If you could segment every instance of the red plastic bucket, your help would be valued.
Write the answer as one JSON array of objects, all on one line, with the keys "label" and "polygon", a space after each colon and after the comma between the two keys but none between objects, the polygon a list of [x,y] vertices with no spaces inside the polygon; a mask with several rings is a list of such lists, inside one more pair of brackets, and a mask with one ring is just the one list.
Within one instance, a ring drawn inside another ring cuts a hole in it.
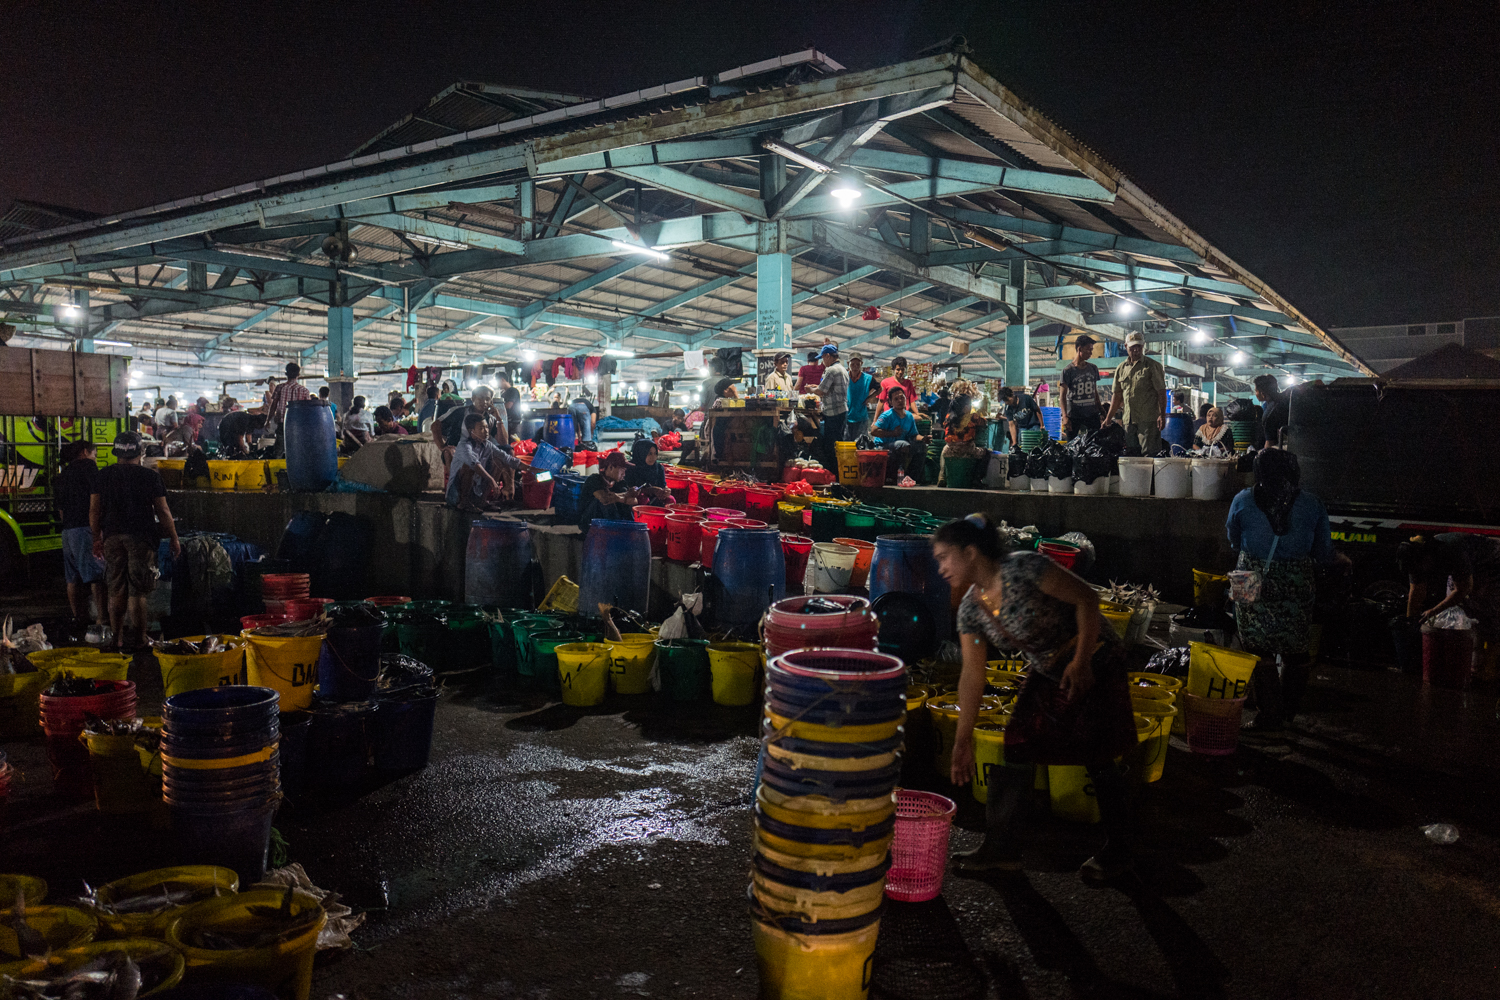
[{"label": "red plastic bucket", "polygon": [[673,513],[665,518],[666,556],[670,560],[687,563],[698,561],[700,557],[702,540],[701,533],[702,516],[697,514],[683,514]]},{"label": "red plastic bucket", "polygon": [[836,537],[832,541],[856,548],[858,552],[849,584],[850,588],[864,588],[867,584],[868,574],[875,547],[873,543],[865,540],[842,537]]},{"label": "red plastic bucket", "polygon": [[887,452],[878,450],[857,451],[860,485],[867,488],[877,488],[884,485],[886,477]]},{"label": "red plastic bucket", "polygon": [[1052,542],[1042,542],[1038,550],[1064,569],[1072,570],[1079,555],[1079,549],[1073,546],[1062,543]]},{"label": "red plastic bucket", "polygon": [[895,828],[891,849],[891,867],[887,875],[886,896],[899,901],[918,902],[932,899],[940,894],[947,863],[947,851],[952,820],[956,812],[956,804],[951,800],[934,793],[898,788]]},{"label": "red plastic bucket", "polygon": [[773,604],[768,610],[764,628],[764,638],[768,657],[779,656],[789,651],[809,647],[836,647],[859,650],[874,650],[877,645],[878,622],[866,598],[849,595],[817,595],[820,599],[844,606],[846,611],[834,614],[801,614],[799,610],[814,598],[806,596],[788,598]]},{"label": "red plastic bucket", "polygon": [[721,484],[714,489],[714,500],[720,507],[732,509],[740,513],[745,513],[745,489],[742,485]]},{"label": "red plastic bucket", "polygon": [[720,507],[707,507],[703,512],[706,520],[714,522],[725,522],[743,517],[743,512],[735,509]]},{"label": "red plastic bucket", "polygon": [[281,624],[293,620],[288,614],[262,614],[258,615],[243,616],[240,620],[242,628],[247,630],[265,626]]},{"label": "red plastic bucket", "polygon": [[727,522],[730,526],[751,529],[767,529],[772,526],[763,521],[752,518],[741,517],[732,519]]},{"label": "red plastic bucket", "polygon": [[666,556],[666,518],[670,512],[665,507],[647,506],[641,505],[633,508],[633,520],[647,525],[649,532],[652,556]]},{"label": "red plastic bucket", "polygon": [[725,522],[713,521],[705,521],[700,524],[700,561],[705,569],[712,569],[713,557],[719,531],[728,526]]},{"label": "red plastic bucket", "polygon": [[134,718],[137,700],[134,682],[128,681],[94,680],[95,694],[79,696],[53,696],[42,693],[39,698],[42,725],[47,736],[74,736],[81,731],[88,715],[104,719],[125,719]]},{"label": "red plastic bucket", "polygon": [[302,621],[318,617],[322,612],[324,605],[334,602],[331,598],[317,598],[309,597],[286,601],[284,607],[284,613],[291,621]]},{"label": "red plastic bucket", "polygon": [[666,486],[678,504],[690,504],[691,481],[687,479],[668,476],[666,480]]},{"label": "red plastic bucket", "polygon": [[538,482],[535,473],[526,473],[522,479],[522,501],[524,508],[532,510],[546,510],[552,506],[552,497],[555,481],[550,478],[543,482]]},{"label": "red plastic bucket", "polygon": [[666,509],[675,514],[692,514],[699,515],[701,519],[706,516],[704,508],[698,505],[689,503],[675,503],[666,505]]},{"label": "red plastic bucket", "polygon": [[786,584],[789,591],[802,589],[807,562],[813,545],[813,540],[804,536],[782,534],[781,538],[786,568]]},{"label": "red plastic bucket", "polygon": [[776,519],[776,504],[782,494],[776,491],[763,489],[746,489],[744,493],[745,512],[748,516],[768,521]]}]

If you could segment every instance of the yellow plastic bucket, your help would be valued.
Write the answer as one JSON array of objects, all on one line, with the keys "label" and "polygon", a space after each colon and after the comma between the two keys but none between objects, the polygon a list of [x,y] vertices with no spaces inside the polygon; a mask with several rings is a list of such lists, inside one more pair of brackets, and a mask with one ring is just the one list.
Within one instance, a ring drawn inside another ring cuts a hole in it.
[{"label": "yellow plastic bucket", "polygon": [[1173,724],[1179,713],[1177,708],[1169,703],[1157,700],[1133,700],[1132,706],[1137,718],[1149,720],[1151,724],[1149,733],[1140,741],[1144,744],[1141,765],[1141,781],[1148,783],[1160,780],[1162,776]]},{"label": "yellow plastic bucket", "polygon": [[[217,686],[242,685],[246,683],[246,666],[245,641],[237,636],[219,635],[218,639],[223,643],[233,645],[223,651],[205,654],[169,654],[157,651],[155,655],[161,670],[165,693],[168,697],[188,691]],[[186,636],[187,641],[200,644],[207,636]]]},{"label": "yellow plastic bucket", "polygon": [[939,693],[939,689],[934,685],[922,684],[908,685],[906,693],[907,707],[907,712],[912,713],[921,709],[929,698]]},{"label": "yellow plastic bucket", "polygon": [[981,803],[987,803],[988,789],[996,769],[1004,767],[1004,730],[1008,718],[1001,721],[983,722],[976,724],[974,731],[975,774],[972,783],[972,791],[975,799]]},{"label": "yellow plastic bucket", "polygon": [[[40,717],[39,696],[52,677],[51,670],[39,667],[37,671],[20,674],[0,674],[0,741],[21,740],[40,732]],[[14,896],[13,891],[8,898],[13,902]],[[0,895],[0,900],[7,898]]]},{"label": "yellow plastic bucket", "polygon": [[884,862],[884,855],[871,855],[843,860],[802,857],[778,851],[767,845],[758,835],[753,838],[753,850],[774,864],[790,870],[825,876],[855,873],[865,871]]},{"label": "yellow plastic bucket", "polygon": [[756,837],[771,851],[798,857],[824,860],[847,861],[874,856],[883,859],[888,852],[892,839],[892,834],[857,845],[847,844],[823,844],[793,840],[771,833],[757,826]]},{"label": "yellow plastic bucket", "polygon": [[884,723],[830,727],[790,719],[767,710],[766,714],[778,736],[822,742],[851,743],[869,743],[891,738],[899,732],[902,726],[902,719]]},{"label": "yellow plastic bucket", "polygon": [[1198,697],[1214,699],[1237,699],[1247,696],[1249,681],[1259,658],[1254,654],[1200,642],[1191,642],[1187,692]]},{"label": "yellow plastic bucket", "polygon": [[[889,820],[896,810],[895,792],[877,799],[861,799],[838,803],[821,796],[790,797],[781,795],[763,785],[757,789],[757,803],[761,811],[769,818],[778,822],[822,830],[846,830],[859,831]],[[817,805],[806,803],[806,799],[819,799]]]},{"label": "yellow plastic bucket", "polygon": [[712,698],[715,703],[728,706],[741,706],[751,704],[755,698],[755,679],[762,662],[762,651],[760,645],[749,643],[725,642],[709,644],[707,651],[712,678]]},{"label": "yellow plastic bucket", "polygon": [[13,906],[17,895],[21,894],[28,909],[40,905],[48,891],[48,884],[43,880],[34,876],[15,874],[0,874],[0,898],[6,901],[7,908]]},{"label": "yellow plastic bucket", "polygon": [[1025,683],[1027,675],[1020,671],[1002,668],[998,669],[992,668],[986,670],[986,682],[988,686],[998,689],[998,696],[1005,698],[1014,698],[1018,696]]},{"label": "yellow plastic bucket", "polygon": [[250,685],[271,688],[279,692],[281,712],[310,708],[317,675],[317,666],[324,635],[293,637],[261,636],[248,631],[241,634],[250,642],[247,651],[247,677]]},{"label": "yellow plastic bucket", "polygon": [[881,904],[885,887],[883,878],[864,886],[843,892],[806,889],[781,883],[757,870],[752,871],[754,899],[762,910],[772,914],[791,916],[810,922],[854,919],[869,913]]},{"label": "yellow plastic bucket", "polygon": [[851,772],[882,769],[896,762],[899,754],[891,752],[852,758],[837,758],[806,754],[787,749],[776,743],[767,743],[765,748],[770,756],[789,768],[823,771]]},{"label": "yellow plastic bucket", "polygon": [[619,694],[643,694],[651,692],[650,674],[654,661],[656,636],[650,633],[623,633],[621,640],[605,642],[610,652],[610,678],[613,689]]},{"label": "yellow plastic bucket", "polygon": [[1052,814],[1062,819],[1085,823],[1099,823],[1101,818],[1094,788],[1084,765],[1071,766],[1049,765],[1046,769],[1048,773],[1048,787]]},{"label": "yellow plastic bucket", "polygon": [[1164,688],[1148,686],[1130,686],[1129,691],[1132,701],[1153,701],[1171,705],[1175,703],[1174,693]]},{"label": "yellow plastic bucket", "polygon": [[1226,596],[1229,583],[1228,575],[1217,574],[1195,568],[1193,572],[1194,590],[1194,605],[1199,606],[1217,606],[1222,605]]},{"label": "yellow plastic bucket", "polygon": [[1156,688],[1168,691],[1172,694],[1172,704],[1179,709],[1172,721],[1171,733],[1185,738],[1185,715],[1180,704],[1179,694],[1183,687],[1183,681],[1178,677],[1156,673],[1134,673],[1127,674],[1134,697],[1141,688]]},{"label": "yellow plastic bucket", "polygon": [[[937,739],[935,760],[939,775],[946,779],[951,772],[953,746],[955,741],[960,710],[956,694],[947,694],[934,698],[929,698],[926,705]],[[981,696],[978,720],[992,719],[1003,707],[1002,700],[996,696]]]},{"label": "yellow plastic bucket", "polygon": [[285,472],[287,467],[287,463],[285,459],[266,460],[266,470],[265,472],[267,483],[274,488],[279,486],[278,472]]},{"label": "yellow plastic bucket", "polygon": [[285,891],[264,888],[202,902],[186,909],[168,931],[167,942],[182,952],[195,982],[230,982],[259,986],[277,993],[280,997],[308,1000],[317,938],[327,919],[319,901],[308,893],[294,892],[291,916],[295,917],[316,909],[316,919],[297,936],[261,947],[233,950],[215,950],[199,948],[186,943],[200,931],[253,932],[269,928],[268,922],[252,912],[256,906],[279,911]]},{"label": "yellow plastic bucket", "polygon": [[[121,899],[158,892],[216,892],[224,896],[238,891],[239,876],[228,868],[204,865],[171,867],[135,874],[98,887],[95,894],[100,903],[111,904]],[[172,907],[158,913],[100,914],[100,924],[111,934],[118,937],[161,937],[192,903]]]},{"label": "yellow plastic bucket", "polygon": [[602,643],[579,642],[557,645],[556,652],[563,704],[578,707],[592,707],[603,703],[607,687],[611,660],[609,647]]},{"label": "yellow plastic bucket", "polygon": [[234,462],[236,467],[235,490],[260,490],[266,485],[266,462],[259,460]]},{"label": "yellow plastic bucket", "polygon": [[28,654],[28,658],[39,672],[55,673],[65,671],[76,677],[99,680],[125,680],[132,657],[128,655],[103,652],[94,647],[78,646],[57,648]]},{"label": "yellow plastic bucket", "polygon": [[54,980],[111,952],[124,950],[137,964],[146,967],[155,986],[138,994],[142,998],[156,995],[173,989],[182,982],[186,961],[179,951],[164,946],[161,940],[127,939],[93,943],[53,953],[47,959],[32,959],[0,965],[0,977],[30,980]]},{"label": "yellow plastic bucket", "polygon": [[230,460],[208,460],[210,487],[214,490],[233,490],[236,486],[239,462]]},{"label": "yellow plastic bucket", "polygon": [[1111,625],[1122,640],[1126,638],[1132,617],[1132,612],[1126,611],[1122,612],[1101,608],[1101,613],[1107,622]]},{"label": "yellow plastic bucket", "polygon": [[874,920],[869,926],[841,934],[813,935],[792,934],[760,919],[752,920],[759,975],[761,1000],[867,1000],[872,971],[873,955],[879,931],[879,919]]},{"label": "yellow plastic bucket", "polygon": [[[92,941],[97,931],[98,923],[91,914],[83,910],[60,906],[27,906],[25,913],[26,923],[44,939],[50,951],[56,952],[85,945]],[[21,953],[13,923],[15,919],[15,910],[8,907],[0,913],[0,961],[21,961],[27,957]],[[14,904],[14,896],[7,903]]]},{"label": "yellow plastic bucket", "polygon": [[136,746],[134,735],[96,734],[82,733],[79,737],[89,751],[96,806],[101,813],[115,815],[137,814],[149,811],[160,798],[160,785],[151,781],[147,771],[151,757]]}]

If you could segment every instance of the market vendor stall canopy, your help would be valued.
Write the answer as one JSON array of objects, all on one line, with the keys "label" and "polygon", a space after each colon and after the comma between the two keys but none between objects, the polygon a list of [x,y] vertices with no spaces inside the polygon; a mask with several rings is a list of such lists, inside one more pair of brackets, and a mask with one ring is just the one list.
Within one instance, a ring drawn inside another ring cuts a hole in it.
[{"label": "market vendor stall canopy", "polygon": [[[964,372],[1023,384],[1057,371],[1067,330],[1115,343],[1139,329],[1172,375],[1241,389],[1258,373],[1306,379],[1369,373],[1341,344],[970,59],[962,45],[896,64],[853,72],[816,49],[601,99],[476,83],[456,84],[340,162],[98,219],[45,206],[19,205],[0,220],[0,311],[27,347],[64,337],[85,351],[107,348],[193,369],[187,384],[272,373],[284,357],[325,358],[331,379],[400,366],[741,347],[765,351],[816,346],[825,336],[868,355],[934,362],[969,344]],[[630,378],[686,376],[679,361],[629,360]],[[893,340],[892,319],[908,334]]]}]

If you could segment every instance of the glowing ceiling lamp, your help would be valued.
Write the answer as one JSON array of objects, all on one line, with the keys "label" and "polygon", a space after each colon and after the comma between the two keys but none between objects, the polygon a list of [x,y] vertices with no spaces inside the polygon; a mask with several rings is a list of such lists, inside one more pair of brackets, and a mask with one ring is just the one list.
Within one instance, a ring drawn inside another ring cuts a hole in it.
[{"label": "glowing ceiling lamp", "polygon": [[1231,362],[1236,365],[1244,363],[1247,359],[1247,355],[1242,351],[1235,351],[1231,356]]},{"label": "glowing ceiling lamp", "polygon": [[670,260],[670,255],[655,248],[637,244],[633,244],[618,240],[612,240],[612,245],[623,250],[644,255],[663,260]]},{"label": "glowing ceiling lamp", "polygon": [[846,177],[840,176],[834,183],[830,193],[836,199],[847,209],[852,208],[855,202],[862,197],[863,192],[857,184]]}]

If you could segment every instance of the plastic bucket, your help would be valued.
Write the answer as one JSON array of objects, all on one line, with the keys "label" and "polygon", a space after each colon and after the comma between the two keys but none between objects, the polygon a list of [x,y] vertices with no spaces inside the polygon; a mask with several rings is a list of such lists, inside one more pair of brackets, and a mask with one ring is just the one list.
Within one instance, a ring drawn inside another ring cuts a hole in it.
[{"label": "plastic bucket", "polygon": [[1161,779],[1174,720],[1178,713],[1170,701],[1151,699],[1132,699],[1132,707],[1138,718],[1144,718],[1151,723],[1150,732],[1142,741],[1141,781],[1150,783]]},{"label": "plastic bucket", "polygon": [[[144,998],[169,993],[176,997],[176,988],[182,981],[185,964],[183,956],[157,939],[131,938],[122,940],[91,943],[52,953],[45,958],[36,958],[0,964],[0,974],[11,979],[55,982],[86,966],[96,966],[100,959],[113,952],[123,952],[141,968],[143,977],[154,985],[134,995]],[[214,1000],[236,1000],[229,997],[215,997]],[[63,996],[60,990],[47,995]]]},{"label": "plastic bucket", "polygon": [[948,457],[943,462],[945,473],[945,483],[948,488],[969,488],[973,485],[977,472],[979,474],[981,459],[975,458],[962,458]]},{"label": "plastic bucket", "polygon": [[[59,906],[27,906],[25,913],[26,924],[45,941],[49,951],[59,951],[84,945],[92,941],[98,928],[98,922],[91,914],[83,910]],[[8,919],[0,923],[0,962],[24,959],[12,922]],[[14,899],[5,901],[6,910],[13,916]]]},{"label": "plastic bucket", "polygon": [[[246,880],[258,881],[265,873],[272,823],[276,808],[274,799],[266,799],[241,808],[214,807],[184,808],[169,803],[174,834],[184,861],[221,865],[239,873]],[[244,899],[241,895],[228,899]]]},{"label": "plastic bucket", "polygon": [[563,704],[578,707],[590,707],[602,704],[606,693],[611,663],[610,649],[605,643],[583,643],[560,644],[555,649]]},{"label": "plastic bucket", "polygon": [[240,619],[242,630],[249,630],[269,625],[283,624],[292,620],[287,614],[261,614],[245,616]]},{"label": "plastic bucket", "polygon": [[284,790],[289,794],[299,794],[304,786],[306,772],[308,735],[312,718],[310,713],[303,711],[281,713],[279,720],[280,779]]},{"label": "plastic bucket", "polygon": [[108,906],[119,900],[161,892],[195,892],[227,895],[237,891],[240,883],[238,875],[232,870],[216,866],[181,866],[159,869],[137,874],[97,887],[95,894],[100,903],[107,904],[99,910],[99,923],[114,937],[164,937],[168,927],[178,919],[191,903],[175,906],[158,913],[113,913]]},{"label": "plastic bucket", "polygon": [[234,490],[236,486],[239,462],[226,460],[208,460],[210,486],[212,490]]},{"label": "plastic bucket", "polygon": [[371,625],[355,628],[330,628],[321,649],[317,667],[319,697],[329,701],[342,702],[368,699],[374,691],[379,669],[384,625]]},{"label": "plastic bucket", "polygon": [[1153,477],[1155,465],[1153,459],[1137,457],[1120,457],[1118,461],[1120,480],[1120,496],[1152,496]]},{"label": "plastic bucket", "polygon": [[531,637],[531,657],[533,676],[542,691],[560,697],[561,693],[556,650],[559,646],[586,641],[581,633],[568,629],[558,628],[546,631],[533,633]]},{"label": "plastic bucket", "polygon": [[1195,568],[1193,572],[1194,590],[1194,605],[1202,607],[1221,607],[1225,599],[1229,583],[1227,575],[1217,574]]},{"label": "plastic bucket", "polygon": [[1069,821],[1094,824],[1101,821],[1096,793],[1085,767],[1080,765],[1051,765],[1047,767],[1049,796],[1053,815]]},{"label": "plastic bucket", "polygon": [[[213,653],[179,655],[155,652],[162,676],[165,696],[169,697],[187,691],[205,688],[242,684],[246,683],[245,661],[245,643],[239,636],[217,636],[222,643],[232,644],[232,648]],[[200,644],[207,636],[186,636],[187,641]]]},{"label": "plastic bucket", "polygon": [[848,587],[859,550],[853,547],[834,542],[817,542],[813,546],[805,571],[804,583],[812,593],[836,593]]},{"label": "plastic bucket", "polygon": [[610,653],[610,682],[616,694],[648,694],[651,689],[650,677],[656,654],[656,637],[649,633],[623,633],[620,641],[609,641],[605,643]]},{"label": "plastic bucket", "polygon": [[425,767],[429,760],[433,736],[437,694],[435,690],[425,689],[400,698],[381,699],[378,710],[369,718],[373,765],[378,770],[392,772],[409,772]]},{"label": "plastic bucket", "polygon": [[1111,625],[1123,641],[1126,637],[1129,630],[1132,614],[1128,611],[1121,612],[1108,609],[1101,609],[1101,613],[1107,622]]},{"label": "plastic bucket", "polygon": [[875,546],[872,541],[847,537],[835,537],[832,542],[856,548],[856,556],[848,583],[848,587],[857,589],[866,587],[870,564],[874,553]]},{"label": "plastic bucket", "polygon": [[975,773],[972,783],[972,793],[978,802],[987,804],[988,790],[992,780],[998,777],[998,769],[1004,768],[1004,721],[978,722],[973,731],[975,766]]},{"label": "plastic bucket", "polygon": [[761,1000],[866,1000],[873,973],[873,957],[880,925],[877,912],[866,926],[836,934],[805,934],[783,929],[770,920],[759,918],[751,920],[759,975]]},{"label": "plastic bucket", "polygon": [[369,721],[377,711],[374,705],[366,701],[340,704],[320,703],[313,708],[308,737],[307,755],[310,762],[307,777],[310,784],[339,789],[355,788],[362,784],[369,759]]},{"label": "plastic bucket", "polygon": [[236,463],[235,489],[240,490],[260,490],[267,484],[267,469],[265,461],[241,461]]},{"label": "plastic bucket", "polygon": [[776,513],[776,505],[781,495],[779,491],[747,488],[744,493],[745,513],[749,516],[765,521],[774,521]]},{"label": "plastic bucket", "polygon": [[1155,458],[1154,463],[1154,495],[1166,498],[1188,498],[1192,492],[1192,483],[1190,467],[1190,459],[1176,458]]},{"label": "plastic bucket", "polygon": [[932,899],[940,894],[947,863],[947,850],[952,821],[957,805],[946,797],[928,792],[901,788],[897,793],[896,821],[891,851],[891,868],[887,876],[886,895],[893,899],[906,902],[918,902]]},{"label": "plastic bucket", "polygon": [[705,701],[712,695],[712,675],[708,654],[709,641],[692,639],[671,639],[656,641],[656,673],[660,681],[659,690],[670,699],[681,701]]},{"label": "plastic bucket", "polygon": [[704,568],[711,570],[713,565],[713,557],[716,549],[717,535],[728,523],[724,520],[704,521],[700,526],[700,553],[699,560]]},{"label": "plastic bucket", "polygon": [[308,1000],[317,940],[326,921],[320,902],[310,894],[294,890],[292,904],[293,918],[316,909],[318,916],[297,936],[255,948],[229,950],[205,949],[189,944],[200,932],[251,931],[271,928],[264,919],[255,915],[257,909],[280,910],[285,892],[279,889],[257,889],[191,906],[168,931],[166,942],[183,954],[193,982],[253,985],[262,987],[292,1000]]},{"label": "plastic bucket", "polygon": [[665,507],[647,506],[635,506],[632,511],[633,520],[647,525],[650,539],[652,556],[666,556],[666,518],[670,512]]},{"label": "plastic bucket", "polygon": [[[931,719],[937,738],[937,745],[935,749],[935,763],[938,773],[945,778],[951,773],[953,747],[955,742],[960,711],[956,693],[928,699],[925,705]],[[981,696],[977,721],[993,721],[1002,709],[1002,701],[996,696]]]},{"label": "plastic bucket", "polygon": [[1080,551],[1077,547],[1059,542],[1044,542],[1039,545],[1038,550],[1041,554],[1046,556],[1062,568],[1071,571],[1076,564]]},{"label": "plastic bucket", "polygon": [[1249,682],[1259,658],[1254,654],[1200,642],[1191,642],[1187,693],[1200,698],[1242,699],[1247,695]]},{"label": "plastic bucket", "polygon": [[675,561],[689,563],[698,561],[701,553],[701,523],[703,519],[701,514],[671,513],[665,518],[666,557]]},{"label": "plastic bucket", "polygon": [[751,643],[724,642],[710,644],[707,649],[711,678],[711,695],[715,703],[728,706],[741,706],[751,704],[755,697],[755,676],[761,665],[761,646]]},{"label": "plastic bucket", "polygon": [[808,560],[814,544],[810,538],[795,534],[783,534],[781,542],[786,566],[786,586],[789,593],[802,588]]},{"label": "plastic bucket", "polygon": [[86,734],[79,736],[88,748],[96,806],[101,813],[113,815],[134,814],[148,811],[159,796],[146,771],[146,762],[137,750],[133,735]]},{"label": "plastic bucket", "polygon": [[289,711],[310,708],[318,670],[318,662],[325,636],[287,637],[264,636],[248,631],[242,634],[249,642],[247,661],[248,682],[252,686],[270,688],[280,694],[280,710]]}]

